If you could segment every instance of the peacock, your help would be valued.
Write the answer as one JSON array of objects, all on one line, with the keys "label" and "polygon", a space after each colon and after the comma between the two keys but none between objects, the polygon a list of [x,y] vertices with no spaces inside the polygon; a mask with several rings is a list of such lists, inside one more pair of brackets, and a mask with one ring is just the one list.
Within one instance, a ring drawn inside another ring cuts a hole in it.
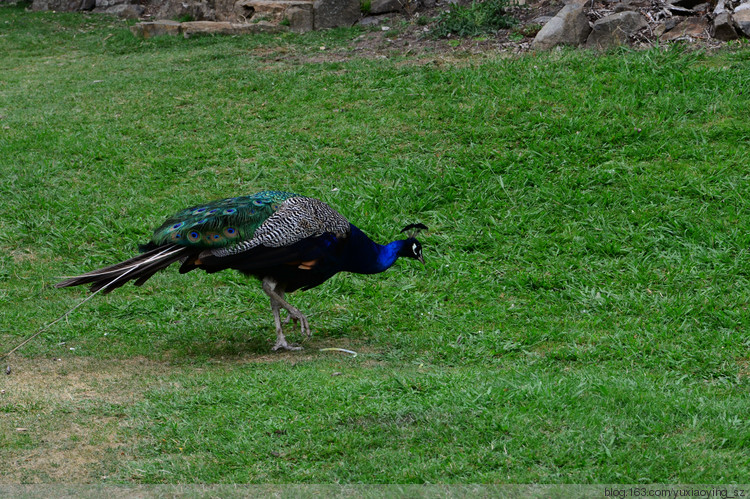
[{"label": "peacock", "polygon": [[276,329],[276,340],[273,350],[300,350],[300,346],[290,345],[285,338],[280,312],[282,308],[289,312],[284,325],[290,320],[298,322],[302,335],[309,338],[311,334],[308,318],[286,300],[285,293],[316,287],[341,271],[365,274],[381,273],[391,267],[400,256],[415,259],[424,264],[422,246],[415,236],[427,227],[420,223],[408,225],[401,231],[406,233],[406,239],[396,240],[385,245],[376,244],[366,234],[327,204],[317,199],[283,191],[263,191],[255,194],[218,200],[185,209],[170,217],[155,230],[150,241],[139,247],[141,254],[119,263],[64,280],[56,284],[58,288],[89,284],[92,292],[108,293],[132,280],[139,287],[156,273],[177,262],[181,262],[180,273],[201,269],[209,273],[232,269],[261,280],[263,291],[269,296]]}]

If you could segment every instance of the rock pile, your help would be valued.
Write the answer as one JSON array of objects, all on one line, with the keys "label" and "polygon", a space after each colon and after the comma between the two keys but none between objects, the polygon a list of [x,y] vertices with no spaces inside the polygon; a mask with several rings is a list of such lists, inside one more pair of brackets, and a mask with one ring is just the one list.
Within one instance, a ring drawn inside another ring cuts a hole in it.
[{"label": "rock pile", "polygon": [[31,10],[40,11],[90,11],[115,15],[128,19],[137,19],[141,17],[146,10],[144,6],[130,0],[33,0]]},{"label": "rock pile", "polygon": [[[684,40],[711,43],[750,36],[750,0],[566,0],[562,6],[555,0],[510,0],[514,5],[513,13],[525,12],[537,16],[523,27],[523,36],[536,36],[531,43],[531,49],[546,50],[563,45],[600,49],[621,45],[652,45],[659,42]],[[383,18],[396,13],[411,17],[418,11],[428,10],[430,16],[451,8],[454,3],[465,3],[474,0],[33,0],[32,9],[64,11],[86,10],[114,14],[127,18],[154,19],[183,19],[189,22],[159,21],[139,23],[131,28],[136,35],[146,37],[164,34],[189,36],[194,33],[224,33],[232,34],[288,30],[299,32],[343,26],[378,24]],[[529,45],[527,40],[516,44],[525,50]],[[556,9],[550,12],[551,4],[557,4]],[[543,10],[548,16],[538,16]]]},{"label": "rock pile", "polygon": [[216,21],[200,21],[180,22],[169,20],[158,20],[160,21],[142,22],[138,23],[130,27],[132,33],[137,36],[144,38],[150,38],[156,36],[168,35],[175,36],[181,35],[187,38],[195,34],[207,33],[236,35],[266,32],[277,32],[282,31],[286,28],[280,25],[267,22],[249,23],[235,23]]},{"label": "rock pile", "polygon": [[658,41],[678,41],[714,40],[728,41],[743,37],[750,37],[750,0],[720,0],[716,3],[700,0],[572,0],[539,30],[531,46],[535,49],[544,50],[562,45],[577,46],[598,49],[605,49],[624,44],[634,45],[652,44]]},{"label": "rock pile", "polygon": [[[299,32],[356,24],[361,15],[360,0],[33,0],[32,10],[75,11],[89,11],[112,14],[131,19],[148,18],[161,20],[133,28],[133,32],[146,37],[158,34],[225,33],[234,34],[264,31],[289,30]],[[176,23],[173,19],[185,19],[189,22]]]}]

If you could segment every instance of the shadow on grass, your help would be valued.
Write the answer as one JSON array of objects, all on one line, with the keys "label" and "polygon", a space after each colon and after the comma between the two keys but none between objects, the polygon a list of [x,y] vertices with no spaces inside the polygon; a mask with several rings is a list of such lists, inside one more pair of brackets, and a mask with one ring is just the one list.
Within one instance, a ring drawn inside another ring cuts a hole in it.
[{"label": "shadow on grass", "polygon": [[[378,353],[365,341],[349,338],[339,331],[314,331],[311,338],[303,338],[297,330],[289,326],[285,330],[286,338],[290,344],[301,346],[303,349],[299,351],[272,351],[276,338],[274,327],[260,327],[249,329],[237,328],[231,332],[218,330],[208,331],[198,338],[185,335],[171,339],[162,350],[162,358],[175,363],[209,361],[217,360],[244,363],[249,362],[308,361],[318,356],[323,348],[342,348],[362,354]],[[349,355],[341,352],[334,352],[329,355]]]}]

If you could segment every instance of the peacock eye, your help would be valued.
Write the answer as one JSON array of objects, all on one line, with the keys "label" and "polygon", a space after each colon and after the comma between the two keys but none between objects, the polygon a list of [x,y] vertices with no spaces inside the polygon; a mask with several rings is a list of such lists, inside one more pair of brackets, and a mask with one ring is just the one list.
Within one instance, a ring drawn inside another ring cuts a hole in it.
[{"label": "peacock eye", "polygon": [[412,250],[415,255],[419,254],[418,253],[418,247],[416,243],[414,243],[412,247]]}]

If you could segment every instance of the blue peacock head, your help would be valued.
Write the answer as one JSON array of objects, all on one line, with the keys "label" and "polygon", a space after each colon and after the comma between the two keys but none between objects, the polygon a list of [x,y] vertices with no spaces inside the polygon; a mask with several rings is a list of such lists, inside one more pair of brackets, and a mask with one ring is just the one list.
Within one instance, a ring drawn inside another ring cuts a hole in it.
[{"label": "blue peacock head", "polygon": [[415,237],[423,230],[428,230],[427,226],[418,222],[417,224],[411,224],[404,227],[401,232],[406,234],[407,238],[404,242],[399,252],[399,257],[406,257],[416,259],[424,265],[424,260],[422,252],[422,245]]}]

